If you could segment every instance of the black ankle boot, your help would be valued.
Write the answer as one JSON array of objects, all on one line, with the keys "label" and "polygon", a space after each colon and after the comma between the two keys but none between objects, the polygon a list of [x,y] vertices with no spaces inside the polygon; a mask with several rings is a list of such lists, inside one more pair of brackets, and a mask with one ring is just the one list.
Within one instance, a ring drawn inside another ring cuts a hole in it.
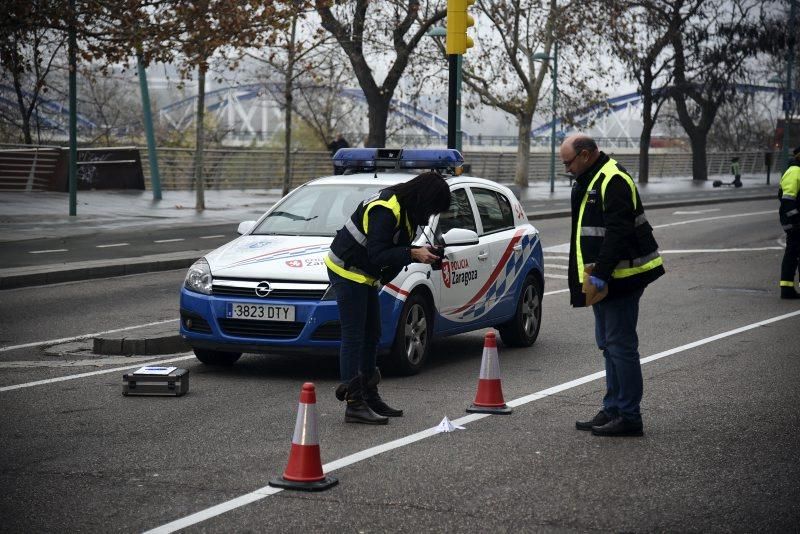
[{"label": "black ankle boot", "polygon": [[782,286],[781,289],[781,299],[800,299],[800,294],[798,294],[794,287]]},{"label": "black ankle boot", "polygon": [[[374,412],[366,402],[363,395],[363,377],[360,374],[347,383],[345,397],[347,404],[345,414],[345,421],[349,423],[355,423],[379,425],[383,425],[388,423],[388,418]],[[337,388],[337,399],[341,387]]]},{"label": "black ankle boot", "polygon": [[402,417],[403,410],[392,408],[385,403],[378,393],[378,384],[380,383],[381,377],[379,369],[375,368],[374,373],[364,382],[364,399],[372,410],[379,415],[390,417]]}]

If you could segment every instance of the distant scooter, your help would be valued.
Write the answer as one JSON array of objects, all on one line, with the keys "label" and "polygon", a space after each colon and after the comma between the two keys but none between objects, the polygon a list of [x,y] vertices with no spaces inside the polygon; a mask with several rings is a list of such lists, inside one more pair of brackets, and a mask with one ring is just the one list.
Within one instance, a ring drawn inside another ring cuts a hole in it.
[{"label": "distant scooter", "polygon": [[712,185],[716,188],[724,185],[727,186],[732,186],[736,188],[742,187],[743,185],[741,181],[740,176],[736,176],[733,181],[729,183],[718,180],[713,181]]}]

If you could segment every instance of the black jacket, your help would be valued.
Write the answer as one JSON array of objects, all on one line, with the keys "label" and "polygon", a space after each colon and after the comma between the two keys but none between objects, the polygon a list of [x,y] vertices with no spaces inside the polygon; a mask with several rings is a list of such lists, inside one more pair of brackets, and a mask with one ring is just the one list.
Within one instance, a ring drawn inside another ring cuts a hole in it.
[{"label": "black jacket", "polygon": [[[568,279],[572,306],[586,306],[580,279],[577,240],[580,239],[580,272],[585,264],[595,263],[593,275],[606,281],[609,287],[609,299],[641,289],[665,273],[658,251],[658,246],[653,236],[652,228],[646,219],[638,191],[624,168],[617,164],[617,172],[609,177],[598,174],[611,159],[601,151],[600,156],[593,166],[576,178],[571,195],[572,216]],[[581,220],[581,228],[578,228],[578,219],[584,196],[588,198]]]}]

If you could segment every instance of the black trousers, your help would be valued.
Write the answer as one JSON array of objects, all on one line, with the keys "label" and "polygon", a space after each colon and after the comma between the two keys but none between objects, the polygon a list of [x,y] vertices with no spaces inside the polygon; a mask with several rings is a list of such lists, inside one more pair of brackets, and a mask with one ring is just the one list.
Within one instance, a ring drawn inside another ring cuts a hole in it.
[{"label": "black trousers", "polygon": [[793,230],[786,233],[786,247],[781,266],[781,286],[794,287],[794,279],[800,263],[800,230]]}]

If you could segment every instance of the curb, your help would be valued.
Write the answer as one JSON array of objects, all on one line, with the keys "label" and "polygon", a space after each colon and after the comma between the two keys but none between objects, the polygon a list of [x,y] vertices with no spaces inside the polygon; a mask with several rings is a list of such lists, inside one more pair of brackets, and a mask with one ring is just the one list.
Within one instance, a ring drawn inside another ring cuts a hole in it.
[{"label": "curb", "polygon": [[0,290],[94,279],[179,269],[188,267],[208,251],[195,250],[138,257],[134,258],[123,258],[112,260],[97,260],[41,266],[0,269]]},{"label": "curb", "polygon": [[175,326],[168,328],[161,326],[147,327],[137,331],[107,335],[93,338],[93,350],[95,354],[128,356],[135,355],[155,355],[179,353],[190,351],[191,347],[183,340]]}]

